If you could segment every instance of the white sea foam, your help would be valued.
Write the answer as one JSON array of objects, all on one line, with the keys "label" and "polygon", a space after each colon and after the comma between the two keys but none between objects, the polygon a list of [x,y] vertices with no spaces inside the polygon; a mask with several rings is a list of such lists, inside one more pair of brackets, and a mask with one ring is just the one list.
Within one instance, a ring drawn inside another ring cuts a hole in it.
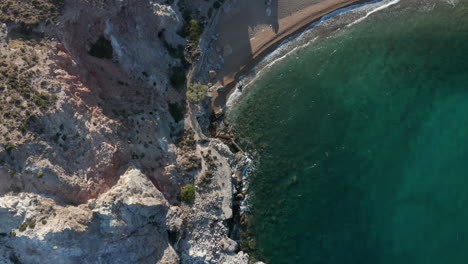
[{"label": "white sea foam", "polygon": [[452,7],[456,7],[457,3],[458,5],[459,0],[447,0],[447,3],[451,5]]},{"label": "white sea foam", "polygon": [[370,11],[371,12],[366,13],[366,15],[349,24],[347,27],[351,26],[362,21],[368,17],[372,14],[376,12],[380,11],[387,8],[400,2],[400,0],[393,0]]}]

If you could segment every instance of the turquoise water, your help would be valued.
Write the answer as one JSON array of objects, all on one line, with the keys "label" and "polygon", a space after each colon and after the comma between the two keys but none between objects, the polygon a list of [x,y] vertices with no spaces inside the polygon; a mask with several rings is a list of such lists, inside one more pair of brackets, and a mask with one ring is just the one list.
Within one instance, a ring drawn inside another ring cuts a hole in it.
[{"label": "turquoise water", "polygon": [[434,7],[426,2],[411,3],[407,1],[370,17],[363,22],[334,34],[329,38],[295,52],[263,74],[251,87],[230,115],[241,143],[255,158],[255,171],[251,179],[251,207],[252,219],[249,231],[256,241],[245,241],[252,251],[269,263],[335,263],[339,264],[414,263],[468,263],[468,1],[459,1],[456,7],[438,1]]}]

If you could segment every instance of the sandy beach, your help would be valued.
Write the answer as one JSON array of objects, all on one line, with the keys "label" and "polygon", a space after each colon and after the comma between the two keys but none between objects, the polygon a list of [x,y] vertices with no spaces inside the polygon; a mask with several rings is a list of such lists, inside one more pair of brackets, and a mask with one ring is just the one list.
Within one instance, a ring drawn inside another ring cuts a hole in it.
[{"label": "sandy beach", "polygon": [[304,29],[309,25],[323,16],[336,10],[361,1],[355,0],[266,0],[262,1],[236,0],[224,7],[223,15],[218,25],[217,31],[219,35],[217,42],[217,47],[221,52],[224,64],[217,76],[217,83],[227,88],[214,96],[213,105],[216,110],[224,105],[236,81],[247,71],[253,68],[264,55],[274,49],[277,45],[290,36]]}]

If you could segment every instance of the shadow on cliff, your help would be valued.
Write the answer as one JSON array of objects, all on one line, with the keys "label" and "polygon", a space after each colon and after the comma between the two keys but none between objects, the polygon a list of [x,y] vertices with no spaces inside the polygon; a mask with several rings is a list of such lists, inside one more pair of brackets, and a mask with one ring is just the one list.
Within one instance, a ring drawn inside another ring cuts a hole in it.
[{"label": "shadow on cliff", "polygon": [[[260,25],[269,25],[275,33],[279,33],[279,0],[273,0],[255,1],[247,0],[238,0],[236,5],[232,8],[238,11],[232,10],[233,15],[228,15],[221,19],[218,31],[220,35],[220,40],[218,43],[222,45],[223,55],[229,63],[224,65],[223,72],[232,73],[239,72],[244,68],[245,64],[241,57],[234,58],[239,50],[242,50],[241,54],[248,54],[246,62],[254,59],[254,52],[251,43],[251,39],[250,32]],[[219,93],[214,104],[221,107],[226,102],[229,89],[225,89],[225,91]],[[221,84],[225,86],[229,84],[220,79]]]}]

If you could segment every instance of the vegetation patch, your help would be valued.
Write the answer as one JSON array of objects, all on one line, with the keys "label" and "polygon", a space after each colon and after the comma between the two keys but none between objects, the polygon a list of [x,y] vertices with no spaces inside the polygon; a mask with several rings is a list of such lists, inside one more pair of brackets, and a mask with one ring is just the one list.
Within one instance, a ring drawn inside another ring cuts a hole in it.
[{"label": "vegetation patch", "polygon": [[18,226],[18,230],[22,232],[23,231],[24,231],[29,227],[30,229],[34,229],[36,225],[36,221],[35,219],[31,219],[31,220],[25,222]]},{"label": "vegetation patch", "polygon": [[188,171],[195,169],[197,169],[201,168],[201,160],[198,156],[194,155],[190,155],[182,164],[183,168]]},{"label": "vegetation patch", "polygon": [[23,23],[29,25],[35,25],[46,22],[54,22],[56,18],[60,15],[61,8],[63,7],[63,0],[0,0],[0,21],[5,22],[18,22]]},{"label": "vegetation patch", "polygon": [[186,203],[188,204],[192,204],[194,202],[195,198],[195,189],[194,185],[190,184],[183,186],[181,190],[181,200]]},{"label": "vegetation patch", "polygon": [[183,135],[177,143],[177,147],[181,149],[184,152],[194,151],[196,148],[196,143],[193,130],[189,129],[184,130],[184,131]]},{"label": "vegetation patch", "polygon": [[33,219],[28,222],[28,226],[30,229],[34,229],[36,225],[36,220]]},{"label": "vegetation patch", "polygon": [[26,230],[27,226],[27,224],[26,223],[22,223],[22,224],[18,226],[18,230],[22,232]]},{"label": "vegetation patch", "polygon": [[207,167],[211,170],[215,170],[217,169],[217,165],[216,164],[215,159],[217,159],[217,158],[210,155],[210,153],[208,153],[208,154],[204,156],[204,158],[206,162]]},{"label": "vegetation patch", "polygon": [[187,38],[187,48],[188,52],[187,61],[191,62],[192,58],[196,57],[198,55],[198,51],[197,46],[199,42],[203,29],[202,25],[198,22],[199,21],[192,16],[193,12],[191,12],[184,7],[183,1],[179,1],[178,4],[181,11],[183,15],[184,21],[186,22],[182,28],[177,32],[182,38]]},{"label": "vegetation patch", "polygon": [[202,28],[198,21],[194,19],[191,19],[187,25],[187,28],[186,28],[188,35],[189,39],[189,43],[188,45],[189,47],[197,45],[199,41],[202,32]]},{"label": "vegetation patch", "polygon": [[[6,141],[9,141],[9,135],[14,131],[26,132],[28,125],[34,118],[36,114],[50,110],[55,105],[56,95],[51,93],[51,88],[46,81],[38,85],[33,84],[33,80],[38,77],[38,71],[36,67],[40,59],[38,52],[48,49],[46,44],[42,42],[21,40],[15,40],[1,47],[0,54],[0,128]],[[6,144],[5,149],[9,154],[14,146],[11,144]]]},{"label": "vegetation patch", "polygon": [[189,86],[187,92],[187,99],[191,102],[198,102],[203,100],[206,96],[208,89],[208,87],[209,86],[198,83],[194,83]]}]

